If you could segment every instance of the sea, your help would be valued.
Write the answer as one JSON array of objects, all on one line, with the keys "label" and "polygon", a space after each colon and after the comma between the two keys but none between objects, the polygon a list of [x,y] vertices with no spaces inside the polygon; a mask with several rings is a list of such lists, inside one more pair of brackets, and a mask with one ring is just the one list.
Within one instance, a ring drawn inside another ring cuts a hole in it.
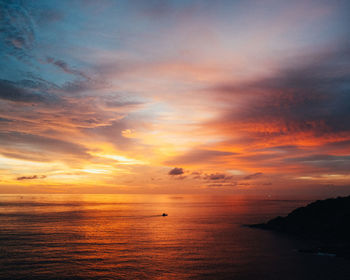
[{"label": "sea", "polygon": [[[350,279],[350,261],[329,255],[321,255],[299,252],[308,245],[306,241],[274,232],[251,228],[244,225],[263,222],[278,215],[285,215],[293,209],[308,204],[311,200],[233,195],[212,196],[208,195],[59,195],[0,195],[0,279],[181,279],[235,279],[239,280],[280,279]],[[161,216],[165,212],[169,216]]]}]

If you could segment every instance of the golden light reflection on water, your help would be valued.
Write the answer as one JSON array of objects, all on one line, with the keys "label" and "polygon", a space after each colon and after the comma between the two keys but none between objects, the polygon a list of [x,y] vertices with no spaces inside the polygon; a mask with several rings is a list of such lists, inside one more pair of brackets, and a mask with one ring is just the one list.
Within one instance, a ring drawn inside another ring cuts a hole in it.
[{"label": "golden light reflection on water", "polygon": [[[26,195],[22,196],[5,196],[0,198],[0,246],[1,267],[0,278],[23,279],[29,274],[37,278],[49,278],[57,274],[63,279],[75,278],[80,279],[219,279],[232,279],[227,277],[244,275],[253,280],[260,273],[271,273],[280,267],[268,266],[269,262],[295,261],[298,256],[294,253],[284,253],[293,245],[289,241],[264,232],[242,227],[244,223],[259,222],[278,213],[282,214],[305,202],[300,201],[254,200],[236,196],[211,196],[127,195]],[[160,216],[164,212],[169,213],[167,217]],[[256,266],[256,270],[251,269],[252,264]]]}]

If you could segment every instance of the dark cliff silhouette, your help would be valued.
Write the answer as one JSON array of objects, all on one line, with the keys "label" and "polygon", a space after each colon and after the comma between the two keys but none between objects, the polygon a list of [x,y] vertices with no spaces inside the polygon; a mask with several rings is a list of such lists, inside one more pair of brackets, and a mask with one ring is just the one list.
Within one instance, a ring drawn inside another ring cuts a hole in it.
[{"label": "dark cliff silhouette", "polygon": [[276,231],[284,233],[301,238],[309,240],[318,241],[318,246],[314,248],[302,249],[301,252],[315,253],[320,254],[326,254],[348,258],[350,258],[350,196],[315,201],[304,207],[297,208],[285,217],[277,217],[265,223],[250,225],[250,227]]},{"label": "dark cliff silhouette", "polygon": [[251,225],[253,227],[278,231],[313,239],[319,239],[350,240],[350,196],[316,201],[304,207],[297,208],[285,217],[277,217],[271,220],[266,223]]}]

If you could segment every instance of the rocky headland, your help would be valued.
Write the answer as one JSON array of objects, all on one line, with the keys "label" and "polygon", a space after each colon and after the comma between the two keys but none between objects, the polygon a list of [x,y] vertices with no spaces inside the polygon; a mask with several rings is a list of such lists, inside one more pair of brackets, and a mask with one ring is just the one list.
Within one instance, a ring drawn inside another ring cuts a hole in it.
[{"label": "rocky headland", "polygon": [[303,207],[297,208],[285,217],[279,216],[265,223],[249,225],[250,227],[276,231],[304,239],[315,241],[319,244],[315,247],[299,250],[305,252],[321,254],[327,254],[331,256],[338,256],[350,258],[350,196],[322,200],[318,200]]}]

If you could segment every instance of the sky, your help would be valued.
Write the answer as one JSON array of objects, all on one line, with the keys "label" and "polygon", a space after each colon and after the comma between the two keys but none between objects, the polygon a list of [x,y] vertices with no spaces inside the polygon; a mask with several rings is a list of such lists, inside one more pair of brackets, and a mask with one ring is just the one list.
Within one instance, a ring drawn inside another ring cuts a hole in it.
[{"label": "sky", "polygon": [[350,192],[350,17],[350,2],[345,0],[264,1],[165,1],[161,0],[109,1],[72,0],[48,1],[0,1],[0,193],[199,193],[222,194],[229,193],[264,194],[344,194]]}]

